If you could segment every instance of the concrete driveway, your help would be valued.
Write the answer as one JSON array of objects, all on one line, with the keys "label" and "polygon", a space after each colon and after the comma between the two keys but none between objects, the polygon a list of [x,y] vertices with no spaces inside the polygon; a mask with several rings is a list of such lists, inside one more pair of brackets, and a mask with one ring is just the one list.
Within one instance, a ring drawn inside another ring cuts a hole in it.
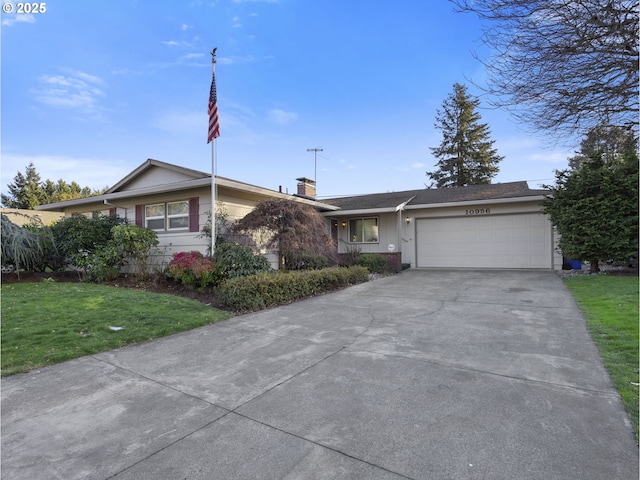
[{"label": "concrete driveway", "polygon": [[549,271],[410,271],[297,303],[249,315],[133,347],[92,356],[2,380],[2,479],[342,479],[638,479],[638,450],[631,427],[578,309],[556,273]]}]

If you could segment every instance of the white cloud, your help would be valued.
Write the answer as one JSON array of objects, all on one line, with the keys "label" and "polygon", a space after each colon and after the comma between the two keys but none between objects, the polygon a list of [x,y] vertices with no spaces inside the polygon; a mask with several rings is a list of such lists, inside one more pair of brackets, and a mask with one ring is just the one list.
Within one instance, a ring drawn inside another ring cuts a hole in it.
[{"label": "white cloud", "polygon": [[411,167],[415,169],[421,169],[425,167],[425,164],[421,162],[417,162],[413,164],[412,165]]},{"label": "white cloud", "polygon": [[35,100],[45,105],[57,107],[78,109],[88,112],[96,113],[100,111],[99,99],[105,95],[102,89],[104,81],[98,77],[83,72],[70,69],[61,69],[66,75],[56,75],[46,74],[39,77],[39,87],[30,91]]},{"label": "white cloud", "polygon": [[104,84],[104,81],[100,78],[96,76],[88,74],[84,72],[67,68],[63,68],[62,71],[70,74],[75,76],[80,79],[89,83],[98,84]]},{"label": "white cloud", "polygon": [[2,26],[9,27],[17,23],[35,23],[35,16],[32,14],[13,14],[15,15],[10,15],[6,17],[2,20]]},{"label": "white cloud", "polygon": [[530,160],[534,162],[539,162],[550,163],[554,164],[567,163],[568,157],[572,156],[572,153],[564,151],[551,151],[548,153],[536,153],[529,156]]},{"label": "white cloud", "polygon": [[26,167],[32,163],[43,181],[48,179],[54,181],[61,179],[69,183],[73,180],[83,187],[87,186],[93,189],[101,189],[107,186],[111,186],[124,177],[132,170],[131,166],[117,160],[105,158],[76,157],[57,155],[33,155],[3,154],[1,169],[2,184],[3,188],[11,182],[18,172],[24,173]]},{"label": "white cloud", "polygon": [[216,61],[222,65],[243,64],[249,63],[255,61],[255,57],[251,55],[245,56],[232,56],[218,57]]},{"label": "white cloud", "polygon": [[181,58],[186,59],[202,58],[206,55],[203,53],[188,53]]},{"label": "white cloud", "polygon": [[161,41],[162,44],[172,48],[172,47],[189,48],[193,48],[193,46],[191,43],[184,41],[180,41],[170,40],[168,41]]},{"label": "white cloud", "polygon": [[297,119],[297,114],[293,112],[289,112],[279,109],[273,109],[268,112],[267,117],[268,121],[280,125],[285,125],[291,123]]},{"label": "white cloud", "polygon": [[558,148],[546,147],[540,139],[524,134],[517,136],[511,136],[497,140],[496,145],[499,154],[504,156],[508,160],[521,162],[524,161],[538,163],[561,164],[567,162],[567,158],[574,155],[573,149]]}]

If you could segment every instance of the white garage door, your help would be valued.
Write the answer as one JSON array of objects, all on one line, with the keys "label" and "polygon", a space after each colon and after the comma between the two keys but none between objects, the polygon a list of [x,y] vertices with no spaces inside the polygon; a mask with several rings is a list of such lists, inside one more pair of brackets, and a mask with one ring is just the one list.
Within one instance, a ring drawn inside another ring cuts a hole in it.
[{"label": "white garage door", "polygon": [[521,214],[517,215],[481,215],[450,218],[416,219],[417,267],[496,268],[552,268],[552,249],[551,226],[543,214]]}]

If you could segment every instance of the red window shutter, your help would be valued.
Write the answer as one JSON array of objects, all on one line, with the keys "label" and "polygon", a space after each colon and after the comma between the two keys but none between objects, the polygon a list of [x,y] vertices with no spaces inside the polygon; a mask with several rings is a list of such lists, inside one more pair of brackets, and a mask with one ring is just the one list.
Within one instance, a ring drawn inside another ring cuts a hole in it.
[{"label": "red window shutter", "polygon": [[199,201],[198,197],[194,197],[189,199],[189,232],[199,232]]},{"label": "red window shutter", "polygon": [[116,216],[116,208],[110,208],[109,211],[109,216],[114,217],[112,216]]},{"label": "red window shutter", "polygon": [[135,222],[136,226],[143,227],[144,225],[144,205],[140,204],[135,206]]}]

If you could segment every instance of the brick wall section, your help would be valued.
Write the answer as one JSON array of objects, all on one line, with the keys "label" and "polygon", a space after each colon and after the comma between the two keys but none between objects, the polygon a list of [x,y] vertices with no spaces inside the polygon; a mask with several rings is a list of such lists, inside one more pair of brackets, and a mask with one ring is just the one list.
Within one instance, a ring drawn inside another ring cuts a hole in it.
[{"label": "brick wall section", "polygon": [[[397,252],[393,253],[385,252],[384,253],[380,252],[379,254],[386,258],[387,262],[387,269],[394,272],[398,273],[402,271],[401,253]],[[348,265],[350,262],[350,254],[338,254],[338,261],[340,265]]]},{"label": "brick wall section", "polygon": [[385,252],[380,254],[385,257],[387,261],[387,268],[391,271],[398,273],[402,271],[401,253],[397,252],[393,253]]}]

